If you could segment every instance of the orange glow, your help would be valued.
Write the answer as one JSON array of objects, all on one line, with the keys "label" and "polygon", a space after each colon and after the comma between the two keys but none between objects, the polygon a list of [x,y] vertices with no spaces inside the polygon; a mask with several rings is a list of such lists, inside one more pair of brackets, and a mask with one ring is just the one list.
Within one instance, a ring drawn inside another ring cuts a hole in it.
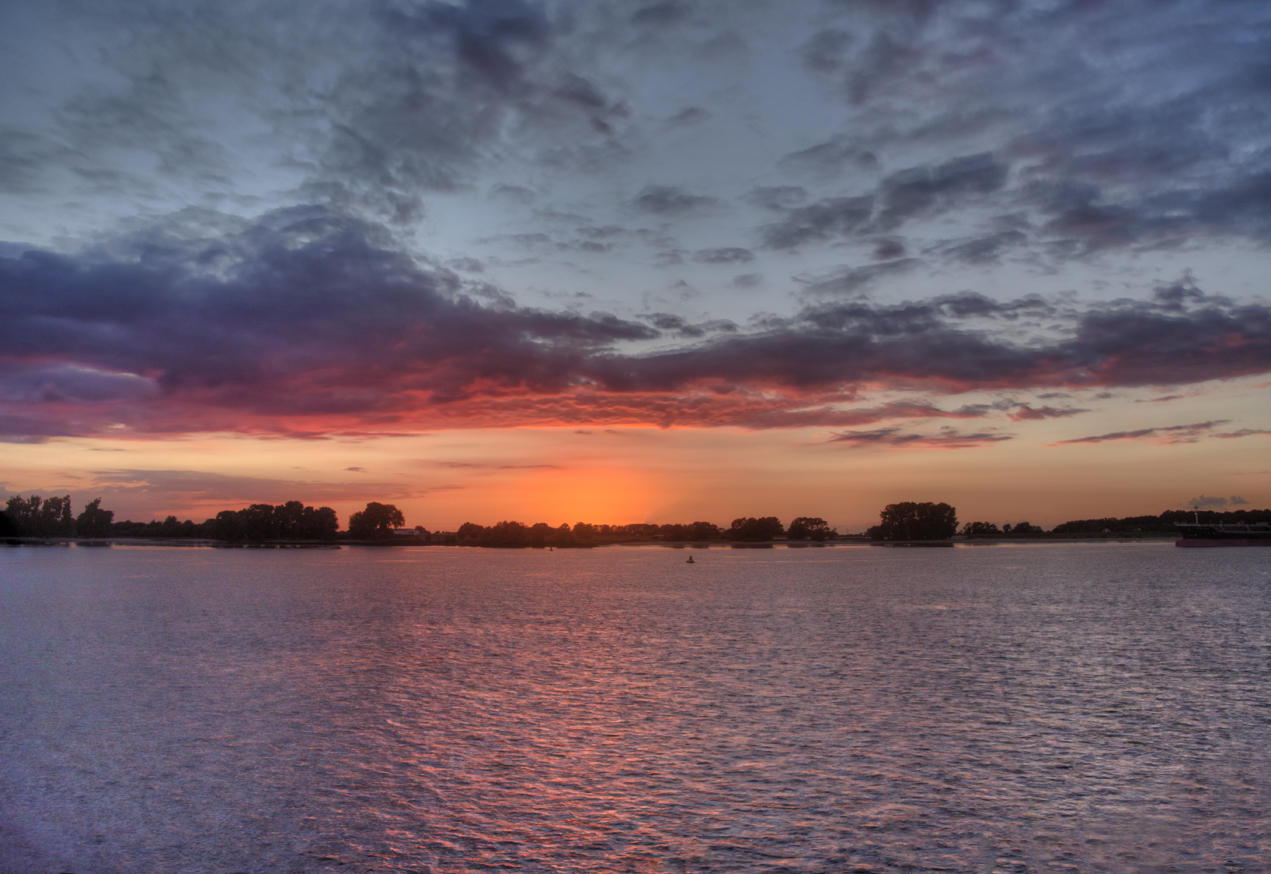
[{"label": "orange glow", "polygon": [[594,523],[621,524],[646,520],[659,499],[661,489],[653,477],[636,471],[613,468],[578,468],[569,470],[550,469],[526,471],[509,484],[509,507],[521,508],[527,518],[518,520],[530,524],[543,521],[555,527],[565,522],[571,525],[581,521]]}]

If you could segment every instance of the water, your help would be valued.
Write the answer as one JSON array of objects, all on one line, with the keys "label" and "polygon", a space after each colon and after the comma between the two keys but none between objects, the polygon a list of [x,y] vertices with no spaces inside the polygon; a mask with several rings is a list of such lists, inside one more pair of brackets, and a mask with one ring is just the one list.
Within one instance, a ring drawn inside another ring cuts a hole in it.
[{"label": "water", "polygon": [[1250,872],[1271,867],[1271,550],[1178,550],[1167,544],[1044,545],[923,550],[852,548],[699,551],[635,548],[545,552],[443,548],[286,551],[155,548],[20,548],[0,550],[0,873],[141,872],[914,872]]}]

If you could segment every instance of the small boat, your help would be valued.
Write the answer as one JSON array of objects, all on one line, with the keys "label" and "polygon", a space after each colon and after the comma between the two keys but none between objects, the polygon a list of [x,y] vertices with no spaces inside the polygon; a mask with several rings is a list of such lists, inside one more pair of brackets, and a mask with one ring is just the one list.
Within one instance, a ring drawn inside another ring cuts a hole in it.
[{"label": "small boat", "polygon": [[690,555],[686,562],[687,563],[695,563],[695,562],[694,558]]}]

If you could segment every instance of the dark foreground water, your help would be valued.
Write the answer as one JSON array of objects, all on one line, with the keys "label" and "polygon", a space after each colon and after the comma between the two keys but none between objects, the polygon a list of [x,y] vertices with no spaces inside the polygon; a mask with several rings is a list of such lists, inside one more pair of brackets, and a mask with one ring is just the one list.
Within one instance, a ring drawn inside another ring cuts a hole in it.
[{"label": "dark foreground water", "polygon": [[1181,550],[1166,544],[1082,544],[916,550],[856,548],[696,551],[638,548],[546,552],[445,549],[270,551],[157,548],[6,548],[0,556],[0,873],[520,871],[535,872],[1227,872],[1271,869],[1271,549]]}]

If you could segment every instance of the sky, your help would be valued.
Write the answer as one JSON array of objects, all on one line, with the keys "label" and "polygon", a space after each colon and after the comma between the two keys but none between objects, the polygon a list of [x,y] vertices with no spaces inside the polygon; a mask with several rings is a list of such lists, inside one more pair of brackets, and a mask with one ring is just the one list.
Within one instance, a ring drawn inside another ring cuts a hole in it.
[{"label": "sky", "polygon": [[948,501],[964,520],[1052,525],[1071,519],[1271,505],[1271,13],[1266,2],[1046,0],[548,0],[221,0],[10,0],[0,6],[0,374],[0,494],[71,494],[77,510],[96,496],[121,519],[204,518],[254,502],[327,504],[346,517],[372,499],[398,505],[410,524],[451,531],[463,522],[716,522],[743,516],[820,516],[843,531],[860,531],[894,501]]}]

